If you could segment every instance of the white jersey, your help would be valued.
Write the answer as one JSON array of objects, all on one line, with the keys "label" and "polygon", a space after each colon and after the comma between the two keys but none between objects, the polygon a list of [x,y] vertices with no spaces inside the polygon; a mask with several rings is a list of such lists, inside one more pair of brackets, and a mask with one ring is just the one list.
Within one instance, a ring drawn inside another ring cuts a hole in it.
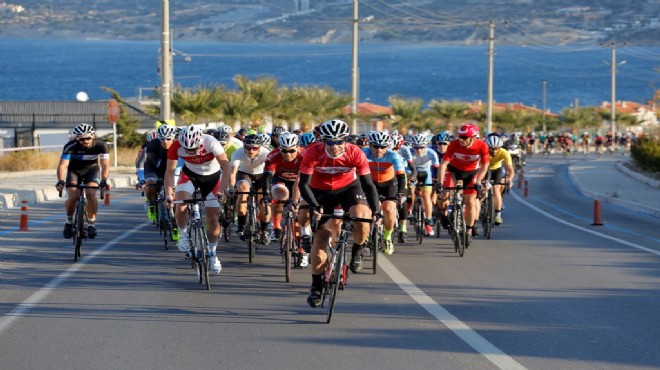
[{"label": "white jersey", "polygon": [[254,175],[258,174],[262,174],[264,172],[265,162],[270,151],[262,146],[259,146],[259,152],[257,156],[252,159],[248,158],[243,147],[236,149],[232,155],[231,160],[231,167],[238,168],[238,171],[245,173]]},{"label": "white jersey", "polygon": [[216,173],[221,169],[220,165],[216,159],[217,156],[224,153],[224,149],[220,143],[213,137],[209,135],[203,135],[202,142],[200,146],[194,154],[189,154],[180,144],[178,140],[174,141],[168,152],[168,159],[177,160],[180,158],[184,161],[184,166],[196,174],[205,176]]}]

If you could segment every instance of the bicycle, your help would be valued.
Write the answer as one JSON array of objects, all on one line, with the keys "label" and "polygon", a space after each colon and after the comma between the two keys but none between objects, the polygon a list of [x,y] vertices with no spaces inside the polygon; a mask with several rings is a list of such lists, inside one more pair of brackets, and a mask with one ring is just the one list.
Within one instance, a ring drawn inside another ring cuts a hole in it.
[{"label": "bicycle", "polygon": [[[301,245],[301,240],[296,234],[296,219],[297,215],[295,202],[290,199],[285,203],[282,215],[283,224],[280,250],[285,266],[285,274],[286,282],[290,282],[290,278],[292,268],[301,268],[301,263],[305,257],[305,253]],[[300,206],[300,208],[309,208],[309,206]]]},{"label": "bicycle", "polygon": [[377,222],[370,230],[369,241],[366,243],[372,257],[372,274],[377,274],[377,266],[378,252],[383,250],[383,222]]},{"label": "bicycle", "polygon": [[198,189],[193,194],[191,199],[174,201],[171,204],[188,204],[187,208],[189,219],[188,223],[189,243],[189,252],[191,264],[191,268],[195,270],[199,284],[205,283],[207,290],[210,290],[210,284],[208,268],[208,260],[206,250],[208,243],[207,235],[200,211],[200,203],[204,203],[205,200],[201,198]]},{"label": "bicycle", "polygon": [[225,242],[229,242],[231,236],[231,232],[232,226],[234,222],[234,206],[235,200],[232,196],[228,196],[225,200],[220,209],[219,221],[222,228],[222,232]]},{"label": "bicycle", "polygon": [[505,192],[509,191],[509,182],[494,183],[491,179],[490,181],[491,185],[486,192],[486,194],[481,200],[481,210],[479,218],[482,222],[484,230],[484,235],[487,239],[491,239],[492,231],[494,226],[495,212],[493,197],[494,188],[492,187],[495,185],[505,185]]},{"label": "bicycle", "polygon": [[[88,222],[86,193],[83,189],[98,189],[100,186],[91,186],[83,184],[78,184],[76,185],[67,185],[67,188],[72,187],[76,187],[78,194],[78,199],[74,210],[73,219],[72,230],[74,250],[74,263],[82,256],[82,242],[88,238],[87,231],[85,226]],[[104,199],[105,190],[101,188],[100,198]],[[62,197],[62,191],[59,191],[59,197]]]},{"label": "bicycle", "polygon": [[422,189],[422,186],[417,185],[415,189],[415,201],[412,208],[412,213],[410,217],[412,223],[416,233],[416,239],[420,245],[422,243],[425,231],[425,219]]},{"label": "bicycle", "polygon": [[165,206],[164,202],[166,197],[165,198],[164,183],[160,178],[155,184],[147,184],[144,186],[156,186],[156,210],[157,208],[155,224],[159,230],[159,234],[163,236],[164,246],[167,251],[169,248],[169,243],[172,239],[174,224],[174,219],[173,208]]},{"label": "bicycle", "polygon": [[[257,195],[262,195],[265,193],[252,190],[248,192],[234,192],[238,195],[244,194],[248,195],[247,204],[247,214],[243,237],[248,240],[249,263],[253,263],[256,254],[257,244],[259,243],[265,245],[264,240],[259,240],[258,236],[259,232],[259,226],[257,218],[258,209],[257,200]],[[268,207],[265,206],[265,213],[268,214]]]},{"label": "bicycle", "polygon": [[[326,323],[330,323],[334,310],[336,302],[336,298],[339,290],[343,290],[347,285],[348,275],[348,266],[346,262],[346,248],[348,241],[348,236],[354,227],[353,222],[363,222],[372,223],[371,219],[360,218],[350,216],[347,212],[341,216],[330,214],[324,214],[320,216],[335,219],[343,220],[336,244],[333,248],[331,239],[327,245],[327,257],[323,274],[323,283],[321,303],[321,307],[325,307],[326,299],[328,302]],[[313,231],[315,228],[316,221],[312,218]]]},{"label": "bicycle", "polygon": [[449,231],[454,245],[454,250],[458,253],[460,257],[464,256],[465,249],[468,247],[467,240],[467,229],[464,215],[462,190],[468,189],[472,189],[475,187],[464,187],[461,182],[452,187],[445,187],[444,190],[450,191],[448,213],[450,227]]}]

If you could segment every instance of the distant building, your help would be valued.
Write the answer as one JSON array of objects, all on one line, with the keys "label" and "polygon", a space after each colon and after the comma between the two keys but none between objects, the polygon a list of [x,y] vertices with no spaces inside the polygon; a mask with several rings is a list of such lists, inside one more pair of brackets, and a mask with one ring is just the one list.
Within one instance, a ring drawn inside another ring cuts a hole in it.
[{"label": "distant building", "polygon": [[[631,131],[637,133],[641,133],[658,128],[658,118],[656,112],[656,107],[652,105],[646,105],[629,101],[617,101],[615,104],[615,114],[625,114],[630,115],[636,118],[637,124],[638,125],[627,127],[625,131]],[[605,110],[611,110],[611,102],[603,102],[599,108]],[[609,120],[602,123],[606,126],[610,124]]]}]

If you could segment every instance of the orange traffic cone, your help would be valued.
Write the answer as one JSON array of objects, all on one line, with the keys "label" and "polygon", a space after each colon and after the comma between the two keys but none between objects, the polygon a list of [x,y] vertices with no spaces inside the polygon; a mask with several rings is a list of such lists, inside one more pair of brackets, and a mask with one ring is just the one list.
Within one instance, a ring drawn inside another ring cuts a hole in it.
[{"label": "orange traffic cone", "polygon": [[595,226],[602,226],[603,224],[601,216],[601,201],[596,199],[594,202],[594,210],[593,221],[592,225]]},{"label": "orange traffic cone", "polygon": [[20,222],[19,231],[29,231],[28,224],[28,201],[23,199],[21,209]]}]

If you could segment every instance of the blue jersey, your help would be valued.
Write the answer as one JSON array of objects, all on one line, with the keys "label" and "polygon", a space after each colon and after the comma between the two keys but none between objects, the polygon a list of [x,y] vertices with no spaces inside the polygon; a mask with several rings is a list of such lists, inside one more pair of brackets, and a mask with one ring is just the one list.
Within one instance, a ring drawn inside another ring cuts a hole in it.
[{"label": "blue jersey", "polygon": [[369,164],[373,181],[376,183],[383,183],[392,180],[396,175],[405,174],[405,164],[402,157],[391,149],[387,149],[382,158],[375,158],[370,148],[362,148],[363,151],[367,157]]}]

